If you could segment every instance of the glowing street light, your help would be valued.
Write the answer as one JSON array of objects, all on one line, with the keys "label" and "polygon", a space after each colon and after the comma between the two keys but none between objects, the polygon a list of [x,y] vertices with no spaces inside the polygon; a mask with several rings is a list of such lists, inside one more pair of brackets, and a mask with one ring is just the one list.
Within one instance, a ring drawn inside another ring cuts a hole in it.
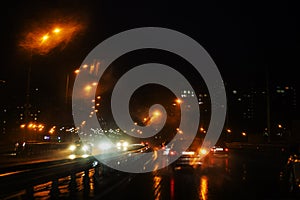
[{"label": "glowing street light", "polygon": [[74,37],[78,32],[82,30],[83,26],[79,23],[74,21],[69,21],[71,22],[66,22],[62,24],[57,24],[53,23],[52,25],[40,26],[40,27],[30,31],[26,34],[25,39],[20,42],[20,46],[26,50],[30,50],[33,54],[38,54],[43,55],[48,53],[59,45],[62,44],[68,44]]},{"label": "glowing street light", "polygon": [[84,87],[84,91],[87,93],[88,93],[92,90],[92,86],[91,85],[87,85]]},{"label": "glowing street light", "polygon": [[178,98],[174,101],[178,104],[181,104],[182,102],[182,100]]},{"label": "glowing street light", "polygon": [[53,31],[53,33],[57,34],[61,32],[61,29],[59,28],[55,28]]},{"label": "glowing street light", "polygon": [[[23,40],[19,44],[19,46],[26,50],[30,52],[30,58],[27,75],[26,97],[25,108],[25,123],[28,123],[28,117],[30,113],[29,109],[30,105],[30,90],[31,68],[32,56],[36,54],[39,55],[44,55],[48,53],[55,48],[62,44],[68,44],[78,32],[82,29],[82,25],[79,23],[74,21],[70,21],[63,24],[55,24],[43,26],[44,25],[39,25],[39,27],[29,31],[25,36]],[[25,132],[24,134],[23,139],[25,139]],[[63,28],[57,28],[61,26]]]},{"label": "glowing street light", "polygon": [[202,127],[200,127],[200,132],[205,134],[206,132],[206,130]]},{"label": "glowing street light", "polygon": [[45,35],[41,38],[41,42],[43,43],[47,41],[49,39],[49,35],[47,35],[49,34]]},{"label": "glowing street light", "polygon": [[153,112],[153,116],[157,117],[161,115],[161,112],[157,110]]}]

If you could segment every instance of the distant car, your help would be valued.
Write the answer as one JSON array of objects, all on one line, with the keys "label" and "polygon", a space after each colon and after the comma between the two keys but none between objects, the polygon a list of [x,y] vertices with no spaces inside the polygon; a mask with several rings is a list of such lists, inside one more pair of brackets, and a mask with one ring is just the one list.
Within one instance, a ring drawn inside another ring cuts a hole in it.
[{"label": "distant car", "polygon": [[168,146],[164,146],[162,147],[163,153],[163,155],[166,156],[173,156],[177,155],[177,152]]},{"label": "distant car", "polygon": [[127,151],[128,150],[129,142],[124,140],[121,140],[117,142],[116,145],[117,150],[123,151]]},{"label": "distant car", "polygon": [[195,150],[191,149],[187,149],[187,150],[181,152],[181,154],[178,159],[174,162],[173,166],[175,170],[178,169],[189,167],[190,168],[196,168],[194,169],[201,167],[208,152],[204,149]]},{"label": "distant car", "polygon": [[216,145],[210,148],[210,152],[214,155],[223,155],[227,156],[229,152],[229,149],[224,145]]},{"label": "distant car", "polygon": [[86,157],[92,155],[92,145],[89,143],[85,143],[79,140],[80,141],[75,141],[73,145],[72,143],[69,147],[70,153],[72,157],[72,155],[75,156],[79,156]]}]

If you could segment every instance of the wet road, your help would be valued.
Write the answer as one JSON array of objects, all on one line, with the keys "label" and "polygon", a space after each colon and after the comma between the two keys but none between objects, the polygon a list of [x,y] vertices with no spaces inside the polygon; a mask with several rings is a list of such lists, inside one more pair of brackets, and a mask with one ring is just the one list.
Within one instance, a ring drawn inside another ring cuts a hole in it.
[{"label": "wet road", "polygon": [[[76,175],[77,189],[75,190],[82,191],[77,194],[75,199],[97,199],[113,200],[117,199],[148,200],[204,200],[209,199],[213,200],[228,199],[300,199],[287,194],[284,190],[284,185],[282,181],[281,174],[287,159],[288,154],[280,149],[276,148],[272,149],[267,149],[243,150],[239,149],[235,150],[231,149],[228,155],[209,155],[199,168],[185,167],[169,167],[149,173],[139,174],[126,174],[112,171],[104,177],[101,176],[100,184],[96,184],[93,179],[93,171],[90,172],[89,194],[85,195],[83,188],[84,176],[81,172]],[[74,199],[70,194],[70,176],[60,180],[59,179],[60,199]],[[34,187],[36,199],[50,199],[51,182]]]},{"label": "wet road", "polygon": [[199,199],[203,200],[208,199],[216,200],[223,199],[297,199],[291,197],[283,191],[283,186],[281,181],[280,174],[284,166],[286,159],[286,155],[280,150],[272,150],[242,151],[233,151],[227,156],[210,156],[208,160],[198,169],[186,168],[182,168],[174,169],[170,167],[155,172],[144,174],[137,174],[129,181],[117,190],[107,195],[104,199],[132,199],[155,200],[161,199],[164,200],[194,200]]}]

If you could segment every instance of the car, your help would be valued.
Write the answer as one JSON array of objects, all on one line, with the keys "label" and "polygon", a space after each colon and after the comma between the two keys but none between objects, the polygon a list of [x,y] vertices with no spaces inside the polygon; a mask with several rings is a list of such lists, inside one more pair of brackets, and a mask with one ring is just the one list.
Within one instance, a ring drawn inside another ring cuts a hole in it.
[{"label": "car", "polygon": [[78,140],[76,141],[72,144],[69,147],[70,154],[70,158],[74,158],[78,156],[84,157],[88,157],[88,156],[92,155],[92,144],[86,142],[80,141],[82,140]]},{"label": "car", "polygon": [[229,152],[228,146],[227,148],[225,145],[214,145],[214,146],[210,148],[210,153],[213,155],[220,155],[227,156]]},{"label": "car", "polygon": [[195,150],[196,149],[191,149],[189,148],[188,150],[182,151],[178,159],[174,162],[173,167],[175,170],[185,168],[192,168],[196,169],[200,168],[205,160],[206,156],[208,153],[208,151],[207,150],[202,148]]},{"label": "car", "polygon": [[127,151],[128,149],[129,143],[128,142],[124,140],[121,140],[117,142],[116,145],[117,150],[123,151]]},{"label": "car", "polygon": [[177,155],[177,152],[170,147],[168,146],[164,146],[162,147],[163,153],[163,155],[166,156],[173,156]]}]

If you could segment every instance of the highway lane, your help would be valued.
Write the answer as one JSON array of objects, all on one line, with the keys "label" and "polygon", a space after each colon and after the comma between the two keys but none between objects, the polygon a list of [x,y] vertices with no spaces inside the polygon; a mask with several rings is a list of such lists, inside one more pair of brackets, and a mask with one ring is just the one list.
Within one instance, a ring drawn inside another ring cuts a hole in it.
[{"label": "highway lane", "polygon": [[167,200],[194,200],[199,199],[203,200],[210,199],[214,200],[225,199],[298,199],[299,197],[292,196],[285,191],[280,175],[284,167],[286,159],[286,155],[279,150],[263,151],[264,152],[248,151],[231,151],[227,157],[210,156],[208,160],[198,169],[184,167],[175,169],[170,167],[150,173],[142,174],[135,174],[131,181],[123,185],[117,190],[107,195],[104,199],[110,200],[121,199],[134,199],[154,200],[158,199]]},{"label": "highway lane", "polygon": [[[281,179],[281,173],[284,167],[288,154],[280,149],[258,149],[244,150],[240,149],[236,150],[230,149],[229,155],[209,155],[200,168],[180,167],[175,168],[170,166],[163,169],[147,173],[127,174],[112,170],[104,176],[99,176],[99,180],[95,181],[93,178],[94,171],[90,170],[89,183],[90,187],[88,195],[84,195],[84,190],[82,190],[84,182],[84,174],[80,173],[76,174],[77,188],[82,192],[77,193],[77,199],[105,199],[109,200],[120,199],[139,199],[150,200],[154,199],[171,200],[218,199],[297,199],[297,197],[292,196],[285,191],[283,183]],[[59,180],[60,195],[64,199],[72,199],[69,188],[70,184],[70,177],[66,177]],[[35,196],[38,199],[45,199],[49,198],[51,187],[51,183],[44,184],[35,186]]]}]

